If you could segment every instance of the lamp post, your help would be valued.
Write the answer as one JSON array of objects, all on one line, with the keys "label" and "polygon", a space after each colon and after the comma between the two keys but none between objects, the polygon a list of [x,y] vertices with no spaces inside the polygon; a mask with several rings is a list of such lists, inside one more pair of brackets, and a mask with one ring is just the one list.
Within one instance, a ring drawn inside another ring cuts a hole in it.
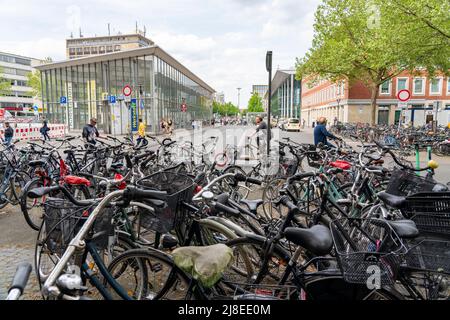
[{"label": "lamp post", "polygon": [[240,108],[240,90],[243,88],[237,88],[238,92],[238,108]]},{"label": "lamp post", "polygon": [[268,72],[268,83],[269,87],[268,90],[269,94],[267,116],[267,154],[268,158],[270,155],[270,151],[271,131],[271,99],[272,77],[272,51],[268,51],[266,55],[266,69]]}]

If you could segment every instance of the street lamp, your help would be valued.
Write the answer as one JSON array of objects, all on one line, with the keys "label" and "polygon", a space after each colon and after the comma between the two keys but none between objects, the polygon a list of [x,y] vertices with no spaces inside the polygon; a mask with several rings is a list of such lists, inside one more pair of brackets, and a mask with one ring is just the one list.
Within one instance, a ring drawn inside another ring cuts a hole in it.
[{"label": "street lamp", "polygon": [[240,90],[243,88],[237,88],[238,92],[238,107],[240,110]]},{"label": "street lamp", "polygon": [[272,79],[272,51],[268,51],[266,55],[266,69],[268,73],[268,86],[269,97],[268,101],[267,118],[268,123],[267,130],[267,154],[268,158],[270,155],[270,151],[271,129],[271,101]]}]

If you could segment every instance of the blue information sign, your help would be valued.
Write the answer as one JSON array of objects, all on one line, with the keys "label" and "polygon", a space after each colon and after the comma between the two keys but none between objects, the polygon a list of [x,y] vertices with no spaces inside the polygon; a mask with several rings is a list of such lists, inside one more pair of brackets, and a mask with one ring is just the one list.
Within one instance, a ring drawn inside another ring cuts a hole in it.
[{"label": "blue information sign", "polygon": [[33,108],[34,111],[38,111],[38,106],[36,105],[34,105]]},{"label": "blue information sign", "polygon": [[141,110],[144,110],[145,108],[144,100],[141,100],[140,102],[140,106]]},{"label": "blue information sign", "polygon": [[116,103],[116,96],[111,95],[110,97],[109,95],[109,102],[112,104]]},{"label": "blue information sign", "polygon": [[66,104],[67,102],[67,97],[65,96],[61,96],[60,99],[60,104]]},{"label": "blue information sign", "polygon": [[131,99],[130,107],[131,125],[132,132],[137,132],[138,130],[138,120],[137,99]]}]

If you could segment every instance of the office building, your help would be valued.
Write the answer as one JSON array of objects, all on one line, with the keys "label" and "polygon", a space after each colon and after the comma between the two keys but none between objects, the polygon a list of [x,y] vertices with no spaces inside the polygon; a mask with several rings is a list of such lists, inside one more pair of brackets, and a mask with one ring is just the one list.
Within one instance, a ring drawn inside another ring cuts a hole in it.
[{"label": "office building", "polygon": [[137,33],[135,34],[131,34],[107,36],[72,38],[66,40],[66,57],[69,59],[78,58],[93,55],[109,53],[152,46],[155,45],[153,41],[147,38],[142,33]]},{"label": "office building", "polygon": [[40,65],[41,61],[37,59],[8,53],[0,52],[0,77],[11,83],[10,91],[6,93],[0,93],[0,108],[7,111],[13,115],[22,116],[33,114],[33,106],[36,105],[40,108],[42,107],[42,103],[30,94],[31,87],[29,87],[27,74],[34,71],[34,66]]},{"label": "office building", "polygon": [[[301,90],[301,81],[296,80],[295,75],[295,69],[290,69],[288,70],[277,70],[272,81],[271,104],[271,108],[272,114],[281,118],[300,118]],[[266,95],[266,99],[268,99],[268,92]]]},{"label": "office building", "polygon": [[[212,102],[215,91],[200,78],[158,46],[142,48],[74,59],[40,66],[42,81],[44,112],[53,123],[66,123],[70,130],[79,130],[93,117],[97,117],[99,129],[111,134],[125,134],[137,128],[137,120],[140,116],[147,124],[149,132],[157,132],[161,129],[159,124],[162,119],[172,119],[176,128],[190,128],[192,120],[210,121],[212,117]],[[132,89],[129,97],[124,96],[126,85]]]}]

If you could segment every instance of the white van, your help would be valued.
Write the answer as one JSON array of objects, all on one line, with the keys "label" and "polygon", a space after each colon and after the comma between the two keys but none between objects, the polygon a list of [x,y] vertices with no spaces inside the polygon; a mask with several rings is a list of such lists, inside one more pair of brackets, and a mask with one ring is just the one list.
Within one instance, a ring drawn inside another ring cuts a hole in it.
[{"label": "white van", "polygon": [[289,131],[295,131],[300,132],[301,127],[300,126],[300,120],[295,118],[290,118],[284,126],[284,130]]}]

